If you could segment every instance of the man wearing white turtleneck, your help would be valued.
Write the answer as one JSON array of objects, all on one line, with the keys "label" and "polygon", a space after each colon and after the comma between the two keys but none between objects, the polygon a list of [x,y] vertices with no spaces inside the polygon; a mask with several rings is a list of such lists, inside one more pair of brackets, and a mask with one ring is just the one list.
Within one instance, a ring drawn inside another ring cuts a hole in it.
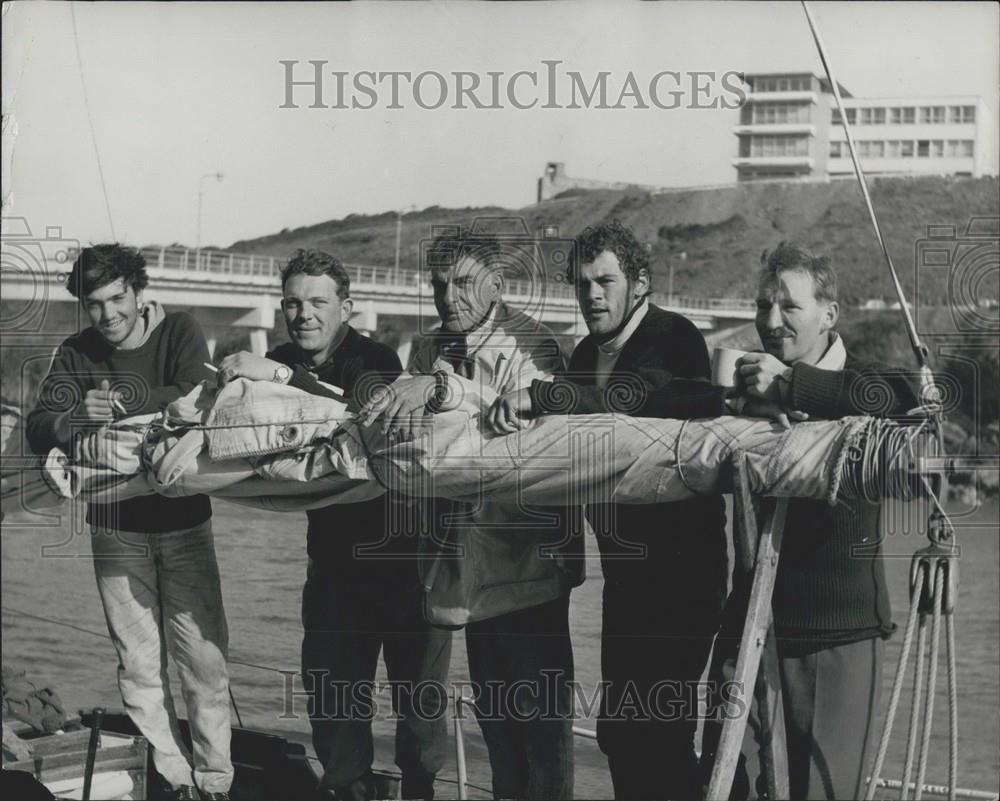
[{"label": "man wearing white turtleneck", "polygon": [[649,307],[644,298],[638,301],[634,312],[623,328],[608,341],[597,345],[595,377],[595,383],[599,389],[605,389],[609,378],[626,344],[646,315]]},{"label": "man wearing white turtleneck", "polygon": [[[616,799],[700,797],[701,789],[694,746],[699,678],[706,665],[725,597],[727,576],[724,502],[720,495],[673,503],[642,505],[587,505],[587,516],[598,542],[604,577],[602,636],[602,678],[605,683],[598,726],[599,745],[608,758]],[[576,286],[579,305],[590,334],[575,349],[567,372],[551,382],[533,381],[530,387],[500,397],[486,418],[496,431],[510,432],[524,425],[523,419],[543,414],[587,414],[610,411],[639,417],[690,418],[719,416],[726,412],[721,388],[711,386],[708,350],[698,329],[688,319],[649,304],[650,278],[646,248],[618,221],[585,230],[577,239],[566,277]]]}]

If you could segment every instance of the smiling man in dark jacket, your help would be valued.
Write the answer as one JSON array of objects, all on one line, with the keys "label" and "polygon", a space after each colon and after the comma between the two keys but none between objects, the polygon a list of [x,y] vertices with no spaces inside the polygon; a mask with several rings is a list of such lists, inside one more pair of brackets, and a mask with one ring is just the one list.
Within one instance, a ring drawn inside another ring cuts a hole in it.
[{"label": "smiling man in dark jacket", "polygon": [[[451,632],[429,626],[422,617],[422,592],[417,575],[417,532],[392,528],[410,518],[388,495],[368,502],[336,505],[309,511],[307,536],[309,563],[302,607],[303,628],[302,669],[304,684],[312,696],[311,720],[314,747],[325,771],[319,788],[345,800],[377,797],[371,772],[374,754],[370,720],[376,703],[366,700],[364,687],[374,682],[380,649],[394,690],[391,697],[397,720],[395,759],[402,773],[402,793],[404,798],[433,798],[435,773],[443,766],[447,743],[444,690],[451,654]],[[222,382],[238,377],[282,382],[314,394],[346,394],[351,411],[356,411],[380,388],[389,385],[403,370],[394,350],[359,333],[348,324],[352,309],[349,274],[338,260],[324,252],[298,250],[282,272],[282,307],[291,340],[262,358],[246,352],[230,355],[219,364]],[[418,698],[410,690],[419,684]]]}]

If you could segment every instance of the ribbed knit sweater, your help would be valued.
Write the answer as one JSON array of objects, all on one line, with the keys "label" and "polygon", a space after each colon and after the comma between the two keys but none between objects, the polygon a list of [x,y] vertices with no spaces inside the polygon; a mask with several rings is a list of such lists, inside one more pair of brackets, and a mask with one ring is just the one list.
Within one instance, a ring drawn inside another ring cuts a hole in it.
[{"label": "ribbed knit sweater", "polygon": [[[772,604],[777,636],[785,647],[849,643],[876,636],[887,636],[894,630],[881,548],[880,516],[881,504],[839,502],[834,508],[823,501],[794,498],[789,504]],[[791,407],[808,413],[812,419],[835,419],[852,415],[901,416],[918,404],[914,393],[903,372],[863,363],[848,354],[844,370],[830,371],[799,363],[793,368]]]},{"label": "ribbed knit sweater", "polygon": [[[195,319],[185,312],[164,315],[140,346],[131,350],[119,350],[108,344],[93,327],[88,328],[64,341],[56,352],[49,372],[40,387],[38,403],[28,416],[26,423],[27,441],[34,452],[43,454],[55,446],[71,452],[73,443],[62,436],[59,421],[68,411],[71,415],[71,430],[78,432],[99,427],[79,415],[78,406],[88,391],[99,387],[106,378],[111,389],[119,392],[129,416],[159,411],[212,375],[204,365],[209,357],[206,341]],[[177,531],[199,525],[211,517],[211,503],[206,495],[177,498],[148,495],[113,504],[88,504],[87,523],[123,531],[151,533]]]}]

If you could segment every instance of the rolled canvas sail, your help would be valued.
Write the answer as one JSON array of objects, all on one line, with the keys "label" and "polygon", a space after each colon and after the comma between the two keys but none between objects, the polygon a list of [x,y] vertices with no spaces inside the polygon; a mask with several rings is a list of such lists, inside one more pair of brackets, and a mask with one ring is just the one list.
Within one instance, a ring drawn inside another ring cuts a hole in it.
[{"label": "rolled canvas sail", "polygon": [[[366,428],[349,419],[344,404],[271,383],[239,381],[205,403],[207,388],[172,405],[159,420],[126,420],[101,432],[111,454],[106,465],[77,465],[57,450],[50,453],[36,476],[21,477],[18,486],[29,508],[45,508],[72,496],[103,504],[154,492],[176,497],[200,493],[270,509],[292,511],[374,498],[389,489],[411,497],[440,497],[464,501],[489,500],[537,505],[573,505],[611,501],[631,504],[660,503],[727,491],[733,455],[745,453],[752,490],[761,495],[835,500],[844,486],[857,495],[866,479],[865,493],[896,496],[922,490],[922,484],[910,475],[916,453],[931,440],[922,430],[865,418],[797,423],[789,431],[768,420],[738,417],[689,420],[634,418],[612,414],[541,417],[519,432],[499,437],[483,429],[479,407],[462,408],[428,417],[425,429],[412,441],[390,444],[378,424]],[[5,479],[5,498],[16,489]]]}]

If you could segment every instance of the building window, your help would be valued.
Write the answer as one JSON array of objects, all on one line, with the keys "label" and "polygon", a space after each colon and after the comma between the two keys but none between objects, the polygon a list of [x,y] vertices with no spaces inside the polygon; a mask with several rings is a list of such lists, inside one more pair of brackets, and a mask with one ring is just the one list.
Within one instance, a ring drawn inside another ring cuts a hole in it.
[{"label": "building window", "polygon": [[[845,109],[847,120],[850,125],[856,124],[856,108],[848,108]],[[831,120],[832,124],[838,125],[842,124],[842,119],[839,110],[835,108],[832,111]]]},{"label": "building window", "polygon": [[889,109],[888,124],[915,124],[915,108],[911,107],[894,107]]},{"label": "building window", "polygon": [[830,142],[829,158],[842,158],[842,150],[844,143],[837,141]]},{"label": "building window", "polygon": [[974,144],[973,140],[963,140],[961,143],[961,157],[972,158],[974,155]]},{"label": "building window", "polygon": [[886,143],[886,157],[891,158],[899,158],[901,154],[901,142],[898,140],[891,140]]},{"label": "building window", "polygon": [[751,137],[750,157],[775,157],[808,156],[808,137],[772,136],[763,135]]},{"label": "building window", "polygon": [[940,158],[944,156],[944,144],[943,140],[931,140],[931,157]]},{"label": "building window", "polygon": [[784,124],[807,123],[809,119],[809,109],[807,105],[803,104],[773,103],[753,104],[752,124]]},{"label": "building window", "polygon": [[923,124],[941,124],[945,122],[945,106],[931,106],[929,107],[920,107],[920,122]]},{"label": "building window", "polygon": [[873,158],[880,158],[884,157],[884,147],[885,143],[882,141],[873,141],[869,143],[869,156]]},{"label": "building window", "polygon": [[917,145],[917,157],[929,157],[929,144],[930,144],[928,140],[918,140]]},{"label": "building window", "polygon": [[904,140],[900,142],[900,157],[907,158],[912,158],[914,155],[914,142],[911,140]]},{"label": "building window", "polygon": [[950,123],[956,123],[963,124],[975,122],[975,106],[951,106],[948,110],[948,118]]},{"label": "building window", "polygon": [[861,109],[859,124],[867,125],[878,124],[885,124],[886,118],[886,109],[881,107],[867,107]]}]

